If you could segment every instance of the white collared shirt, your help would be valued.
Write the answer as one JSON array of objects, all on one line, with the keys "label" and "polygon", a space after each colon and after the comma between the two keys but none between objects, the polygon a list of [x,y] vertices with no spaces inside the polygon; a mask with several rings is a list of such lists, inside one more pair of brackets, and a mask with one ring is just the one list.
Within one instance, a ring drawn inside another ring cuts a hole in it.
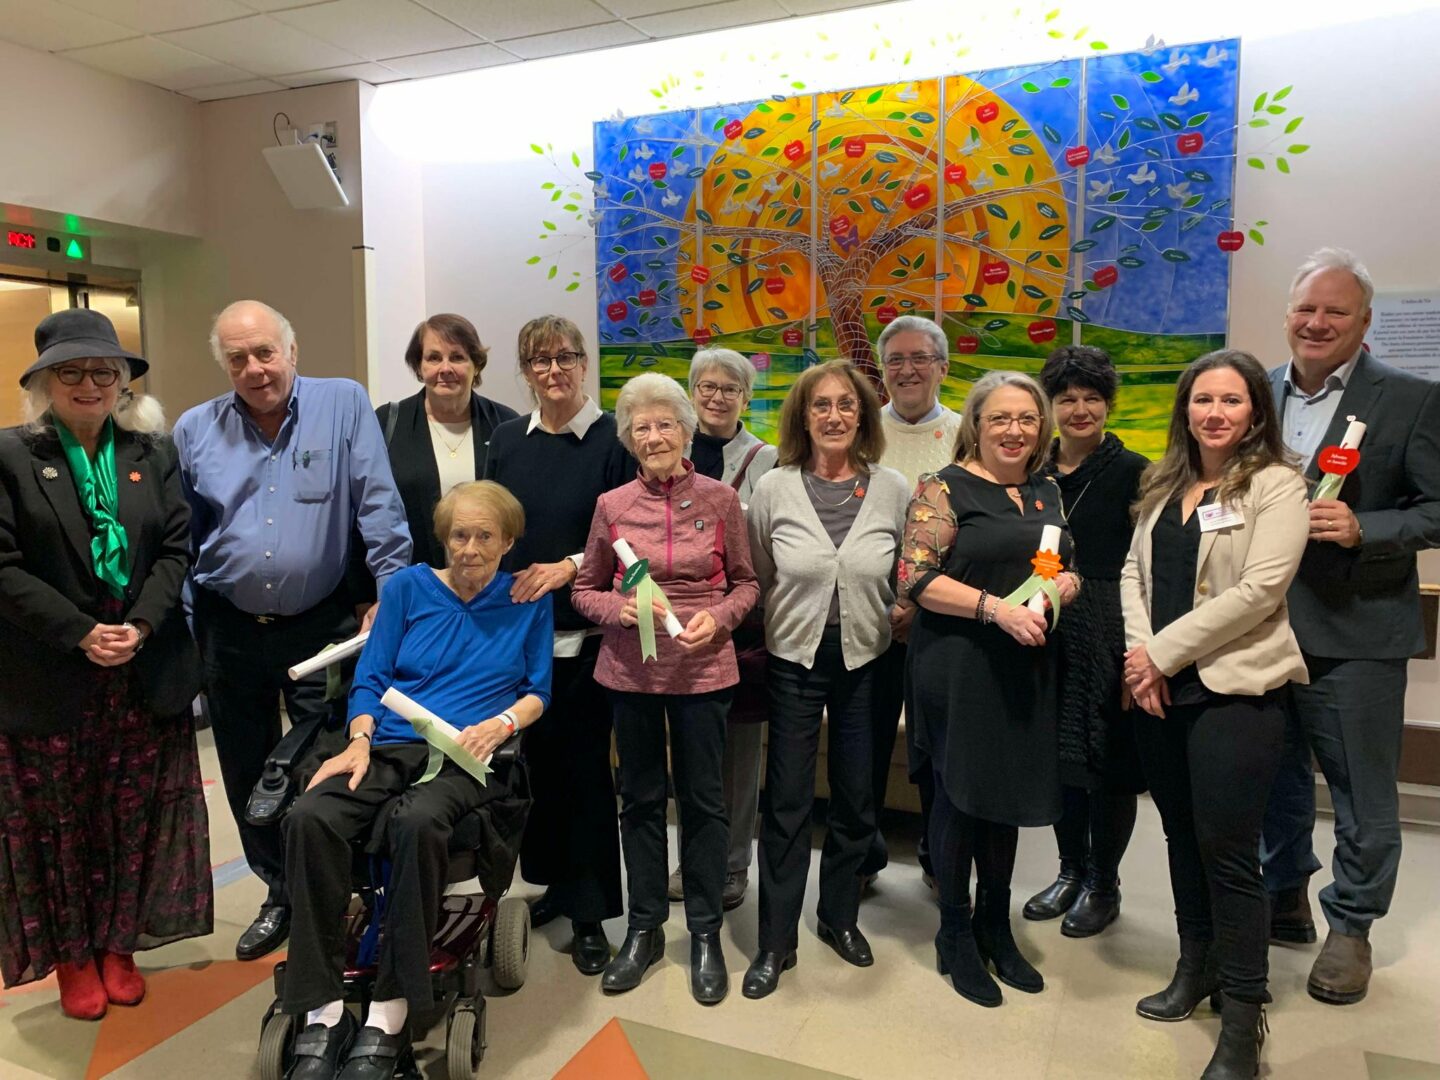
[{"label": "white collared shirt", "polygon": [[1358,349],[1355,356],[1327,377],[1322,387],[1314,395],[1306,396],[1295,381],[1295,368],[1293,357],[1287,368],[1284,379],[1285,390],[1283,422],[1283,435],[1286,446],[1301,458],[1301,467],[1306,468],[1319,450],[1360,356]]},{"label": "white collared shirt", "polygon": [[931,409],[923,416],[915,420],[910,420],[904,417],[896,411],[892,402],[887,402],[881,412],[897,423],[914,425],[927,423],[939,418],[943,413],[944,409],[937,399]]}]

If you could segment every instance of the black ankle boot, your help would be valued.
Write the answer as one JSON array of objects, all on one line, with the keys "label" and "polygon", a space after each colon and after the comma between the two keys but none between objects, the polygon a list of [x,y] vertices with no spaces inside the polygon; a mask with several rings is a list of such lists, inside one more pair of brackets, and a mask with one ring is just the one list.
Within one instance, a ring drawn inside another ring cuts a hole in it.
[{"label": "black ankle boot", "polygon": [[691,987],[694,998],[701,1004],[716,1004],[723,1000],[728,991],[728,976],[718,931],[692,934],[691,963]]},{"label": "black ankle boot", "polygon": [[1200,1080],[1249,1080],[1258,1074],[1260,1053],[1268,1028],[1263,1006],[1255,1003],[1241,1002],[1227,995],[1223,1000],[1222,1027],[1215,1051]]},{"label": "black ankle boot", "polygon": [[1023,911],[1024,918],[1033,921],[1044,921],[1062,916],[1071,908],[1081,890],[1084,866],[1072,860],[1062,859],[1059,876],[1049,887],[1032,897],[1025,905]]},{"label": "black ankle boot", "polygon": [[1119,878],[1112,876],[1106,878],[1093,871],[1088,872],[1080,892],[1062,922],[1061,931],[1064,936],[1075,938],[1084,938],[1098,934],[1117,918],[1120,910]]},{"label": "black ankle boot", "polygon": [[937,968],[942,975],[948,975],[956,992],[968,1000],[985,1007],[996,1007],[1003,1002],[1002,993],[989,973],[976,945],[968,904],[948,904],[940,902],[941,926],[935,940],[937,957]]},{"label": "black ankle boot", "polygon": [[1220,995],[1211,942],[1180,938],[1181,952],[1174,975],[1169,985],[1163,990],[1140,1000],[1136,1007],[1137,1014],[1146,1019],[1168,1022],[1184,1020],[1190,1016],[1198,1005],[1208,997],[1213,1008],[1220,1009]]},{"label": "black ankle boot", "polygon": [[629,929],[625,939],[617,954],[604,969],[601,982],[604,991],[613,993],[627,991],[638,986],[645,972],[663,957],[665,944],[664,931],[663,927],[652,929]]},{"label": "black ankle boot", "polygon": [[1044,979],[1038,971],[1021,953],[1013,936],[1009,913],[1010,889],[989,889],[977,887],[977,899],[972,923],[976,942],[981,957],[994,964],[996,976],[1000,982],[1026,993],[1040,993],[1044,988]]}]

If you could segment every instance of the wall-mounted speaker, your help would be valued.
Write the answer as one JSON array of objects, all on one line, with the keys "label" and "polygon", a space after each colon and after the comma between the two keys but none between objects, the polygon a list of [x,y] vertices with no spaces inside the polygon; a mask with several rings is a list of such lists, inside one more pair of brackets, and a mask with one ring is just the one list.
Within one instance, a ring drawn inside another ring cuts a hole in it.
[{"label": "wall-mounted speaker", "polygon": [[264,157],[292,206],[297,209],[328,208],[342,208],[349,205],[347,197],[319,144],[314,141],[300,144],[269,147],[263,149]]}]

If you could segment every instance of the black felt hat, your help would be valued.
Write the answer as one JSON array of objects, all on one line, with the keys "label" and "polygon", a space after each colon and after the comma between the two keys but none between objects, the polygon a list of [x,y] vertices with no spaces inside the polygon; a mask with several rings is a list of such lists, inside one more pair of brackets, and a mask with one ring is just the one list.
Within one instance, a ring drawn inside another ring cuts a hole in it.
[{"label": "black felt hat", "polygon": [[114,358],[127,360],[131,377],[137,378],[145,374],[149,366],[145,359],[122,348],[111,321],[100,312],[79,308],[63,310],[52,314],[41,321],[34,332],[38,358],[20,377],[20,384],[23,389],[32,376],[39,371],[70,361],[93,358],[97,359]]}]

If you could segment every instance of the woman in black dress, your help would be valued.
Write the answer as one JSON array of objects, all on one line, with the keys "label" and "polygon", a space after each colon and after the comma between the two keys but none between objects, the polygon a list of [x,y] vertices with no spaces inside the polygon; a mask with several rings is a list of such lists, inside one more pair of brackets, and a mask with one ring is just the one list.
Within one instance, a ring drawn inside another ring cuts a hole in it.
[{"label": "woman in black dress", "polygon": [[[1058,655],[1046,616],[1004,599],[1029,578],[1046,524],[1061,528],[1060,556],[1067,565],[1072,555],[1055,483],[1041,474],[1051,422],[1049,399],[1031,377],[1012,372],[992,372],[976,383],[967,399],[956,447],[957,463],[923,479],[909,508],[899,577],[901,590],[920,607],[911,635],[905,716],[916,725],[916,745],[930,756],[937,777],[929,840],[941,898],[941,927],[936,939],[937,963],[963,997],[985,1006],[999,1005],[1002,997],[986,966],[991,961],[1001,982],[1031,994],[1043,990],[1043,978],[1018,950],[1009,922],[1010,887],[1020,827],[1054,824],[1061,810],[1056,734]],[[1053,579],[1063,605],[1079,593],[1079,575],[1067,570]],[[971,860],[979,877],[973,919],[968,904]]]},{"label": "woman in black dress", "polygon": [[1053,404],[1058,436],[1051,445],[1044,471],[1060,488],[1062,508],[1076,545],[1084,557],[1086,588],[1067,615],[1060,636],[1062,694],[1058,723],[1063,815],[1055,827],[1061,869],[1055,882],[1024,905],[1026,919],[1045,920],[1064,916],[1060,932],[1072,938],[1096,935],[1117,918],[1120,904],[1118,869],[1136,819],[1136,795],[1145,789],[1129,709],[1122,706],[1121,666],[1126,648],[1118,582],[1133,531],[1128,509],[1136,499],[1146,460],[1104,429],[1114,403],[1119,380],[1110,356],[1099,348],[1067,345],[1052,352],[1039,377]]}]

